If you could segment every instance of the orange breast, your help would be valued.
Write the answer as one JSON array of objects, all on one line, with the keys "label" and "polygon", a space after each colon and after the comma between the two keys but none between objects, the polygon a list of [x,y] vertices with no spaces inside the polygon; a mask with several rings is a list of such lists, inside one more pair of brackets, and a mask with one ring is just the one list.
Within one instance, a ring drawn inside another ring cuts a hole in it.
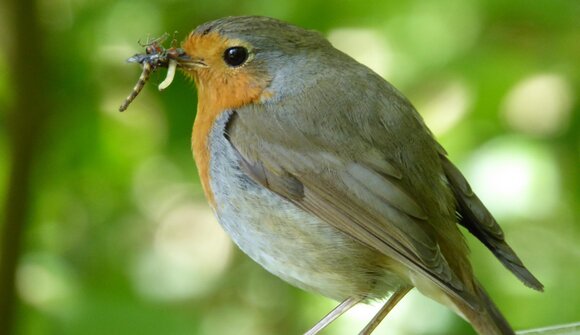
[{"label": "orange breast", "polygon": [[215,201],[210,184],[210,162],[209,135],[219,115],[225,111],[235,109],[245,105],[259,102],[263,97],[272,96],[264,91],[271,80],[261,71],[254,71],[250,65],[234,69],[227,66],[221,58],[224,50],[232,43],[215,32],[201,36],[193,35],[188,38],[183,46],[188,55],[194,58],[201,58],[207,63],[209,67],[189,69],[185,71],[194,78],[198,92],[198,109],[193,129],[192,142],[193,153],[198,169],[205,194],[211,206],[215,208]]}]

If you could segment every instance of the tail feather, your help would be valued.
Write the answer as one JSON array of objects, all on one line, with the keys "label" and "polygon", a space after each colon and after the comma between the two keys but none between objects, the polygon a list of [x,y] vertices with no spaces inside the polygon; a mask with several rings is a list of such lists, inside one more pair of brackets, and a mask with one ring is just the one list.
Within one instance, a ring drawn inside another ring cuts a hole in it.
[{"label": "tail feather", "polygon": [[539,291],[543,291],[543,284],[524,266],[522,262],[505,240],[503,231],[491,214],[476,195],[471,189],[468,183],[461,173],[444,155],[441,155],[442,165],[458,204],[458,212],[460,216],[459,223],[465,227],[487,247],[500,261],[509,270],[528,287]]}]

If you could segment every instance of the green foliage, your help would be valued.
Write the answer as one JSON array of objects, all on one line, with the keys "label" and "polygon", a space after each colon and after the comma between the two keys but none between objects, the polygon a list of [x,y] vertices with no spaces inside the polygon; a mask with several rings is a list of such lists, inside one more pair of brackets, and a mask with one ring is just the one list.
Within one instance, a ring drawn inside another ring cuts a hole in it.
[{"label": "green foliage", "polygon": [[[38,14],[48,65],[37,77],[48,78],[45,90],[51,104],[40,148],[33,161],[29,218],[17,274],[19,304],[17,334],[297,334],[310,327],[331,308],[334,303],[288,286],[243,256],[224,236],[205,203],[190,151],[190,134],[196,109],[195,85],[181,76],[161,94],[154,85],[163,80],[163,73],[157,74],[123,115],[116,110],[139,77],[139,68],[124,59],[142,50],[137,41],[175,31],[179,41],[198,24],[227,15],[255,14],[271,16],[326,33],[333,42],[379,71],[410,98],[500,222],[510,242],[528,266],[547,286],[543,295],[522,287],[475,239],[469,238],[476,273],[515,328],[522,329],[578,321],[580,310],[580,150],[579,90],[580,86],[580,2],[571,0],[511,1],[452,0],[436,1],[239,1],[71,1],[40,1]],[[418,295],[410,295],[387,319],[376,333],[472,334],[470,327],[446,309]],[[0,53],[0,124],[4,124],[13,100],[13,78],[8,76],[10,49],[1,48]],[[355,334],[371,317],[370,309],[357,309],[328,329],[327,334]],[[0,187],[5,188],[9,179],[11,140],[4,126],[0,130]],[[15,34],[0,22],[0,38],[10,42]]]}]

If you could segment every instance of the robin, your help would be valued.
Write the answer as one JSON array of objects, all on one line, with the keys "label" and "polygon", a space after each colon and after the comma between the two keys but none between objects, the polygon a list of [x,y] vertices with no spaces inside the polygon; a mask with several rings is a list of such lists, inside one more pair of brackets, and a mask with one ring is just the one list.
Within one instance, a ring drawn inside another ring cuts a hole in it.
[{"label": "robin", "polygon": [[[147,61],[147,65],[168,65],[172,77],[177,66],[195,81],[199,103],[192,136],[193,152],[205,194],[219,222],[243,251],[267,270],[291,284],[342,302],[306,334],[315,334],[355,304],[391,297],[360,334],[370,334],[397,302],[414,286],[425,295],[450,307],[469,321],[480,335],[515,334],[512,329],[474,275],[468,256],[468,249],[457,224],[464,226],[490,250],[500,262],[527,286],[541,291],[544,287],[527,269],[505,240],[503,231],[437,142],[411,103],[389,83],[371,70],[335,48],[320,34],[272,18],[250,16],[224,18],[201,25],[188,36],[180,49],[172,49],[159,64]],[[160,88],[168,87],[169,77]],[[159,56],[153,47],[152,55]]]}]

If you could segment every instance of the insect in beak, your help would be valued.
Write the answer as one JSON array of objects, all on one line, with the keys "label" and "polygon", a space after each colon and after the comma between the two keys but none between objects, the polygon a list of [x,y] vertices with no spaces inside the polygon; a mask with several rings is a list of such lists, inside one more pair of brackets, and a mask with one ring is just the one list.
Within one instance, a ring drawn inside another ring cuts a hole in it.
[{"label": "insect in beak", "polygon": [[[141,54],[137,54],[129,58],[126,62],[133,63],[138,63],[142,65],[142,72],[136,84],[131,92],[124,101],[119,108],[120,113],[125,111],[131,103],[139,94],[147,82],[151,73],[155,71],[159,68],[168,68],[166,77],[158,86],[159,90],[164,90],[172,83],[175,73],[177,67],[199,66],[198,62],[193,61],[182,48],[171,47],[167,49],[163,47],[162,43],[167,39],[167,33],[145,45],[145,53]],[[174,40],[171,45],[175,44]]]}]

